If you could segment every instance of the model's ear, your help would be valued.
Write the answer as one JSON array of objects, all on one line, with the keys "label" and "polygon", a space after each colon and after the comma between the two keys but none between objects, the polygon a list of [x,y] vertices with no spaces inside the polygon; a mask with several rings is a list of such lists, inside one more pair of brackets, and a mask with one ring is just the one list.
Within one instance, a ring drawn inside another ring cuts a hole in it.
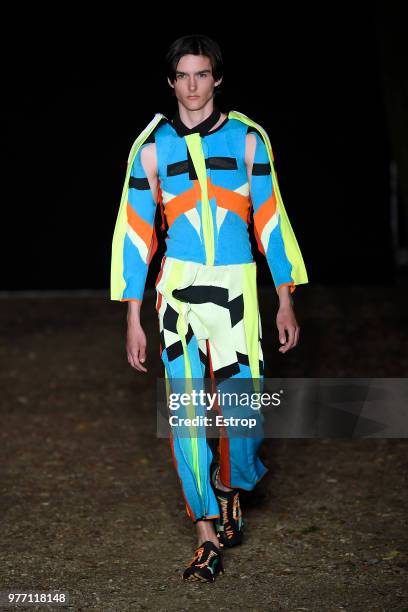
[{"label": "model's ear", "polygon": [[214,82],[214,86],[218,86],[222,81],[223,77],[222,76],[219,80]]},{"label": "model's ear", "polygon": [[168,83],[170,86],[171,87],[174,89],[174,85],[173,84],[170,80],[169,77],[167,77]]}]

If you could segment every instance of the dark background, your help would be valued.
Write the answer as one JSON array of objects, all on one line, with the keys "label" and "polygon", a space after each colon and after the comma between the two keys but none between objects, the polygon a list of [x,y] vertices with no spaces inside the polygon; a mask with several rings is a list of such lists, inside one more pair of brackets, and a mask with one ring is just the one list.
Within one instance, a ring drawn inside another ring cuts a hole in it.
[{"label": "dark background", "polygon": [[[331,284],[393,284],[399,278],[391,232],[390,162],[396,158],[399,164],[397,237],[403,247],[406,241],[404,205],[407,156],[404,143],[406,86],[405,28],[400,5],[377,3],[355,7],[344,3],[331,6],[330,12],[317,7],[273,7],[267,17],[260,7],[245,8],[254,19],[247,19],[242,10],[217,20],[209,7],[207,20],[193,17],[187,26],[161,12],[139,20],[137,11],[122,15],[122,26],[74,23],[67,33],[61,27],[39,30],[27,27],[12,48],[2,81],[6,84],[4,124],[6,163],[2,242],[2,290],[33,289],[103,289],[109,287],[111,244],[130,146],[157,111],[171,117],[177,107],[164,73],[164,55],[171,41],[187,33],[205,33],[217,40],[222,48],[225,66],[223,93],[217,100],[222,111],[239,110],[261,124],[270,136],[283,198],[306,264],[310,283]],[[163,249],[163,240],[149,271],[147,286],[153,287]],[[264,258],[256,254],[260,267],[260,282],[271,286],[272,280]]]}]

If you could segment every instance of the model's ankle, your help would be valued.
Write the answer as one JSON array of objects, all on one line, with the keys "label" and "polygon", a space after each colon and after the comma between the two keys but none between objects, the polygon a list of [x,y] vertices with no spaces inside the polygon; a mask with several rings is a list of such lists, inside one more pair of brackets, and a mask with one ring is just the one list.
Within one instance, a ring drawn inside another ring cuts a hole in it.
[{"label": "model's ankle", "polygon": [[206,541],[211,541],[218,549],[220,548],[220,544],[219,540],[217,536],[209,536],[207,537],[199,537],[197,541],[198,545],[199,546],[200,546]]},{"label": "model's ankle", "polygon": [[198,546],[200,546],[206,541],[210,541],[214,543],[219,548],[219,541],[216,533],[214,527],[212,520],[203,520],[197,522],[196,526],[197,530],[197,536]]},{"label": "model's ankle", "polygon": [[234,489],[225,486],[221,483],[219,479],[219,475],[217,473],[216,484],[216,488],[217,488],[223,491],[228,492],[232,491]]}]

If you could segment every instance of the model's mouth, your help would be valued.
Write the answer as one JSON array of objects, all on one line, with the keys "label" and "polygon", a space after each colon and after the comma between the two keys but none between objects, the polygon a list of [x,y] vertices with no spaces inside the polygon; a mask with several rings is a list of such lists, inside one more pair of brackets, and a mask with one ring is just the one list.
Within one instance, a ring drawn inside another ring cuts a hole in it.
[{"label": "model's mouth", "polygon": [[188,99],[197,99],[200,97],[198,96],[188,96]]}]

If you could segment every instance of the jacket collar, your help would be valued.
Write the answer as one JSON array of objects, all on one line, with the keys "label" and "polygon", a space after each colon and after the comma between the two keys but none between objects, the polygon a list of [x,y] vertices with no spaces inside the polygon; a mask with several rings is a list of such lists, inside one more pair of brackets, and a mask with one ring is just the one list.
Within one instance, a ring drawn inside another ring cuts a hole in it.
[{"label": "jacket collar", "polygon": [[173,117],[171,122],[176,131],[178,135],[183,137],[190,134],[199,132],[200,136],[205,136],[210,130],[218,121],[221,115],[221,112],[218,107],[214,105],[213,112],[203,121],[192,128],[188,128],[181,120],[180,115],[178,109]]}]

